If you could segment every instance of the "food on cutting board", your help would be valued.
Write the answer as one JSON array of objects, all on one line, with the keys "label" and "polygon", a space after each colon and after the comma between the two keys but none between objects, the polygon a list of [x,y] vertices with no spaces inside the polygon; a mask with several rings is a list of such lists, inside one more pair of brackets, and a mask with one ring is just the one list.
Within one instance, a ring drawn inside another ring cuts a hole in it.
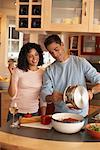
[{"label": "food on cutting board", "polygon": [[43,115],[42,117],[41,115],[41,123],[45,125],[47,125],[51,123],[51,116],[47,115]]},{"label": "food on cutting board", "polygon": [[25,114],[24,117],[19,118],[19,120],[20,124],[29,123],[40,122],[45,125],[46,125],[50,124],[51,120],[51,116],[47,115],[39,116],[33,116],[30,114]]},{"label": "food on cutting board", "polygon": [[29,123],[37,122],[41,122],[41,116],[33,116],[31,117],[23,117],[19,118],[19,120],[20,124]]}]

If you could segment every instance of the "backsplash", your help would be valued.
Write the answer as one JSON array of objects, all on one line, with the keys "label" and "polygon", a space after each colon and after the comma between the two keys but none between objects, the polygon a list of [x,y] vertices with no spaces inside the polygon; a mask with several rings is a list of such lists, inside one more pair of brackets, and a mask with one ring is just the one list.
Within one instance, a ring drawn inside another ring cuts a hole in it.
[{"label": "backsplash", "polygon": [[98,56],[94,56],[84,55],[80,55],[85,58],[90,62],[93,63],[100,63],[100,55]]}]

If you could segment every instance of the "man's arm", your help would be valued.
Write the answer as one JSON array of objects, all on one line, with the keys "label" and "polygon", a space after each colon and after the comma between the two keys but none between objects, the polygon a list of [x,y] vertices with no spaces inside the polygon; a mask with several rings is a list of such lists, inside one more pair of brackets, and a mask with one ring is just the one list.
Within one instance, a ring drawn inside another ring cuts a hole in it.
[{"label": "man's arm", "polygon": [[88,90],[89,96],[90,101],[92,99],[94,94],[96,94],[100,92],[100,84],[99,83],[97,84],[90,88],[92,89]]},{"label": "man's arm", "polygon": [[41,115],[45,115],[46,113],[47,103],[46,105],[47,101],[46,103],[46,97],[47,95],[51,95],[53,91],[53,86],[49,75],[50,73],[49,74],[47,70],[49,69],[46,69],[44,74],[43,77],[43,82],[40,95],[40,105],[41,109],[40,107],[41,111]]},{"label": "man's arm", "polygon": [[86,59],[82,59],[82,68],[85,76],[87,80],[94,84],[95,85],[91,87],[88,91],[89,95],[89,96],[90,101],[93,97],[93,95],[99,92],[100,92],[100,73],[98,72],[97,71]]},{"label": "man's arm", "polygon": [[56,91],[54,91],[51,95],[47,95],[46,98],[46,102],[48,103],[53,102],[53,103],[63,100],[63,93]]}]

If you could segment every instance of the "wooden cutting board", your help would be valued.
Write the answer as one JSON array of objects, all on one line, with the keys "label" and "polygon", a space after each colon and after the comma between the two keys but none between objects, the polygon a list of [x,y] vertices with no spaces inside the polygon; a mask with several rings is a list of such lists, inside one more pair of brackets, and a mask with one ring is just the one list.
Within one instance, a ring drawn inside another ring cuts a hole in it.
[{"label": "wooden cutting board", "polygon": [[51,123],[48,125],[44,125],[40,123],[42,122],[35,122],[33,123],[27,123],[21,124],[21,126],[28,127],[36,128],[45,129],[51,129],[52,128],[52,124]]}]

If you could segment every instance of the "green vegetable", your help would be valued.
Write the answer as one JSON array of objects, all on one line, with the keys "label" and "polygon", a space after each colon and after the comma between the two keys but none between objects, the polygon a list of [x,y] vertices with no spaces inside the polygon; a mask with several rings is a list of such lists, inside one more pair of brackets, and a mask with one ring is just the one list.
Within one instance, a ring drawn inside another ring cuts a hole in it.
[{"label": "green vegetable", "polygon": [[92,130],[100,132],[100,126],[98,125],[91,125],[90,128]]}]

